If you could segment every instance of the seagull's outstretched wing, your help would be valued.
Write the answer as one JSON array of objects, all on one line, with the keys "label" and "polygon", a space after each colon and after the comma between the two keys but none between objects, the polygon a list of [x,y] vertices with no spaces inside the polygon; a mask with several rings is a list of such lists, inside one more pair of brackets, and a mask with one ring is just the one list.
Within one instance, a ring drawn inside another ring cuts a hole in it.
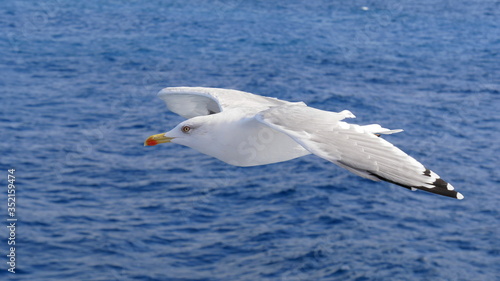
[{"label": "seagull's outstretched wing", "polygon": [[438,175],[426,168],[422,164],[382,138],[376,136],[375,133],[394,132],[380,127],[381,132],[376,132],[377,125],[362,126],[342,122],[341,119],[353,117],[352,113],[345,111],[338,113],[324,111],[298,104],[289,104],[271,108],[256,115],[256,119],[272,128],[288,135],[310,152],[320,157],[330,161],[360,176],[374,180],[384,180],[413,190],[419,189],[434,193],[459,199],[463,198],[462,194],[455,191],[452,185],[441,179]]},{"label": "seagull's outstretched wing", "polygon": [[253,108],[256,112],[266,109],[270,107],[282,105],[288,102],[272,98],[260,96],[241,91],[226,89],[198,87],[168,87],[163,89],[158,93],[158,97],[162,99],[166,104],[169,110],[187,119],[199,116],[218,113],[230,108]]}]

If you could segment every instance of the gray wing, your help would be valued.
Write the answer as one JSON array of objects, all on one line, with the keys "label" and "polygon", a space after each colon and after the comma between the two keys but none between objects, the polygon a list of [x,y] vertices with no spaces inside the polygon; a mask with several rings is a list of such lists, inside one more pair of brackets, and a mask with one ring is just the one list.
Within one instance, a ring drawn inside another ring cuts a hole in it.
[{"label": "gray wing", "polygon": [[158,97],[162,99],[166,104],[169,110],[187,119],[199,116],[213,114],[221,112],[227,109],[241,107],[253,108],[257,112],[266,109],[270,107],[282,105],[288,102],[272,98],[260,96],[245,92],[234,90],[216,88],[198,87],[168,87],[163,89],[158,93]]},{"label": "gray wing", "polygon": [[382,138],[376,136],[373,128],[381,128],[381,131],[398,132],[384,129],[377,125],[360,126],[340,121],[345,118],[354,117],[351,112],[345,111],[338,113],[324,111],[301,105],[293,104],[271,108],[260,113],[256,116],[257,120],[278,131],[285,133],[310,152],[318,156],[334,163],[360,176],[374,180],[384,180],[413,190],[419,189],[438,194],[455,198],[462,199],[463,195],[455,191],[452,185],[444,181],[435,173],[426,168],[422,164]]}]

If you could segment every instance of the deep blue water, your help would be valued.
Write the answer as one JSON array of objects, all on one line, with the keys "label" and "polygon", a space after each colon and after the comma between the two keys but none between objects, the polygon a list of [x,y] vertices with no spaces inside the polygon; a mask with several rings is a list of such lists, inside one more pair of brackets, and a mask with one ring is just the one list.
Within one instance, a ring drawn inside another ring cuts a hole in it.
[{"label": "deep blue water", "polygon": [[[500,280],[500,178],[498,173],[500,149],[500,1],[249,1],[81,1],[0,1],[1,175],[0,277],[4,280],[436,280]],[[143,147],[144,138],[175,126],[182,119],[167,110],[155,92],[166,86],[207,86],[237,89],[293,101],[303,101],[312,106],[330,111],[352,110],[359,124],[379,123],[388,128],[404,128],[404,133],[385,137],[438,173],[466,196],[461,201],[362,179],[317,157],[308,156],[284,163],[248,168],[233,167],[185,147],[174,145]],[[7,171],[15,167],[17,192],[16,275],[7,272]]]}]

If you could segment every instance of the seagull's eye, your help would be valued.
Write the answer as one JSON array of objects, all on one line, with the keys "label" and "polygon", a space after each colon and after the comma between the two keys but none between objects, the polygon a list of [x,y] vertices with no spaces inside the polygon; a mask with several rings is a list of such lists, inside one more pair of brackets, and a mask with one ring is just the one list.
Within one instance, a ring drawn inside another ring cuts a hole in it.
[{"label": "seagull's eye", "polygon": [[191,129],[191,127],[187,126],[183,126],[181,129],[183,133],[188,133]]}]

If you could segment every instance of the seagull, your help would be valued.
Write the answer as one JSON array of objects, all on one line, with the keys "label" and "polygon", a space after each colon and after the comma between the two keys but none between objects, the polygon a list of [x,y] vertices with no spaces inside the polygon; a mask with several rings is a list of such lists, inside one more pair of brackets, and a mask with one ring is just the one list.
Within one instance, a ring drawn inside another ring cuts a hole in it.
[{"label": "seagull", "polygon": [[455,190],[451,184],[445,181],[437,174],[383,138],[382,135],[397,133],[403,131],[383,128],[379,124],[361,125],[346,123],[343,119],[356,117],[349,111],[333,112],[321,110],[308,106],[302,102],[291,102],[230,89],[199,87],[166,87],[157,94],[166,104],[169,110],[187,119],[168,132],[149,136],[144,143],[145,146],[153,146],[162,143],[173,143],[184,145],[229,164],[242,167],[263,165],[285,161],[311,154],[321,157],[361,177],[376,181],[386,181],[414,191],[421,190],[458,199],[464,199],[463,195]]}]

